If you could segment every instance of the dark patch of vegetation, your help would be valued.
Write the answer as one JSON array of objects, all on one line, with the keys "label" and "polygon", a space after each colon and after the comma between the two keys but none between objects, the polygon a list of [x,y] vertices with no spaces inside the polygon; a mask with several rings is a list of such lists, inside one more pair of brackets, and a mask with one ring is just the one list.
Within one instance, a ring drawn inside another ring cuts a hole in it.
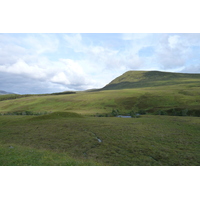
[{"label": "dark patch of vegetation", "polygon": [[72,112],[55,112],[45,115],[35,117],[30,120],[43,120],[47,119],[46,120],[50,119],[54,119],[67,118],[82,118],[83,116],[79,114]]},{"label": "dark patch of vegetation", "polygon": [[166,111],[168,115],[177,116],[191,116],[200,117],[200,110],[195,109],[179,108],[175,108],[167,110]]},{"label": "dark patch of vegetation", "polygon": [[43,111],[45,112],[39,112],[25,111],[16,111],[14,112],[0,113],[0,115],[44,115],[50,113],[52,112]]},{"label": "dark patch of vegetation", "polygon": [[118,109],[113,109],[111,113],[113,117],[114,116],[118,116],[120,113]]},{"label": "dark patch of vegetation", "polygon": [[140,116],[141,115],[133,110],[130,111],[130,116],[133,118],[139,118]]},{"label": "dark patch of vegetation", "polygon": [[158,115],[167,115],[167,112],[166,112],[162,110],[158,110],[158,112],[157,110],[155,114]]},{"label": "dark patch of vegetation", "polygon": [[30,96],[32,95],[25,95],[11,94],[7,94],[5,95],[0,95],[0,101],[8,100],[21,98]]},{"label": "dark patch of vegetation", "polygon": [[138,114],[143,115],[147,114],[147,111],[145,110],[140,110],[139,109]]},{"label": "dark patch of vegetation", "polygon": [[51,93],[51,95],[59,95],[72,94],[76,94],[76,92],[68,91],[64,92],[56,93]]}]

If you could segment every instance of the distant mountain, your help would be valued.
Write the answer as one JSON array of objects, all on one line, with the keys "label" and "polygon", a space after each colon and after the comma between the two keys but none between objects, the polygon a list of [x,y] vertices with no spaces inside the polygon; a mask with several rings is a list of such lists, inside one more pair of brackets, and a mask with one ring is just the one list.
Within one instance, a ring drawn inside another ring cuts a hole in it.
[{"label": "distant mountain", "polygon": [[151,71],[129,71],[118,77],[112,81],[107,85],[100,90],[114,90],[121,89],[136,88],[151,87],[164,86],[182,84],[192,84],[198,87],[200,87],[200,74],[196,74],[176,73],[169,72]]},{"label": "distant mountain", "polygon": [[2,90],[0,90],[0,95],[11,94],[15,94],[13,93],[7,92]]}]

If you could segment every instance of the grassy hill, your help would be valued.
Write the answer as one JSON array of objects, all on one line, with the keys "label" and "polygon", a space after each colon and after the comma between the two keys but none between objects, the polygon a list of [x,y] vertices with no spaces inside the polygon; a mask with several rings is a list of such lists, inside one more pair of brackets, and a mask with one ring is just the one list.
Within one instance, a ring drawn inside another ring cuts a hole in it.
[{"label": "grassy hill", "polygon": [[[149,113],[153,114],[163,113],[171,115],[181,115],[181,113],[187,110],[187,115],[200,116],[200,79],[198,79],[199,75],[177,74],[171,73],[153,72],[153,75],[147,78],[146,72],[128,72],[122,76],[110,82],[123,88],[124,80],[130,85],[139,84],[140,82],[140,86],[126,89],[115,89],[111,90],[107,89],[103,89],[98,91],[80,92],[71,94],[49,95],[4,95],[0,96],[0,113],[17,112],[29,111],[36,112],[60,112],[58,111],[67,112],[74,112],[86,115],[95,115],[96,113],[105,114],[111,113],[113,109],[117,109],[124,113],[129,112],[133,109],[137,112],[140,110],[144,110]],[[163,76],[156,78],[156,74],[160,74]],[[112,88],[113,84],[107,86]],[[138,79],[134,78],[138,76]],[[186,78],[188,76],[191,78]]]},{"label": "grassy hill", "polygon": [[109,83],[109,84],[102,88],[104,90],[115,90],[119,89],[136,88],[150,87],[165,86],[175,85],[186,84],[192,84],[196,86],[194,87],[200,87],[200,74],[194,74],[174,73],[167,72],[153,71],[129,71],[118,77]]}]

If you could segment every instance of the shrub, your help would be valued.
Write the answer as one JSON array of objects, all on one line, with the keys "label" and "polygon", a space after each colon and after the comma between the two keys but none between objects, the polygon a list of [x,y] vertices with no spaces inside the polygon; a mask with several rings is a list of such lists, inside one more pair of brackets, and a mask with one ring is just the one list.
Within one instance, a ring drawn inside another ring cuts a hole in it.
[{"label": "shrub", "polygon": [[172,111],[172,115],[175,116],[187,116],[188,114],[188,109],[179,110],[181,109],[178,110],[174,109]]},{"label": "shrub", "polygon": [[138,113],[139,114],[143,115],[147,113],[146,112],[145,110],[139,110]]},{"label": "shrub", "polygon": [[182,116],[187,116],[188,110],[189,109],[185,109],[181,111]]},{"label": "shrub", "polygon": [[111,116],[118,116],[119,114],[119,110],[117,109],[113,109],[111,114],[113,115]]},{"label": "shrub", "polygon": [[130,113],[129,113],[132,118],[139,118],[139,116],[140,114],[135,112],[134,110],[131,110]]},{"label": "shrub", "polygon": [[164,110],[159,110],[154,114],[159,115],[167,115],[167,112],[163,111]]}]

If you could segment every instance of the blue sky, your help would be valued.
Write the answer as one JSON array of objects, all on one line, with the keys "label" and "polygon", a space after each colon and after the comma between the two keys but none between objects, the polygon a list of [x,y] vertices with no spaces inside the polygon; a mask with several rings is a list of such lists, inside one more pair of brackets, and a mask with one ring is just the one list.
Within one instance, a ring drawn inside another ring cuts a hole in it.
[{"label": "blue sky", "polygon": [[200,34],[196,33],[191,34],[187,33],[182,34],[178,33],[124,33],[52,33],[43,34],[37,33],[32,34],[26,33],[21,34],[19,33],[0,33],[0,90],[3,90],[22,94],[27,93],[45,93],[58,92],[72,90],[84,90],[94,88],[101,88],[118,76],[129,70],[155,70],[172,72],[195,73],[200,73]]}]

